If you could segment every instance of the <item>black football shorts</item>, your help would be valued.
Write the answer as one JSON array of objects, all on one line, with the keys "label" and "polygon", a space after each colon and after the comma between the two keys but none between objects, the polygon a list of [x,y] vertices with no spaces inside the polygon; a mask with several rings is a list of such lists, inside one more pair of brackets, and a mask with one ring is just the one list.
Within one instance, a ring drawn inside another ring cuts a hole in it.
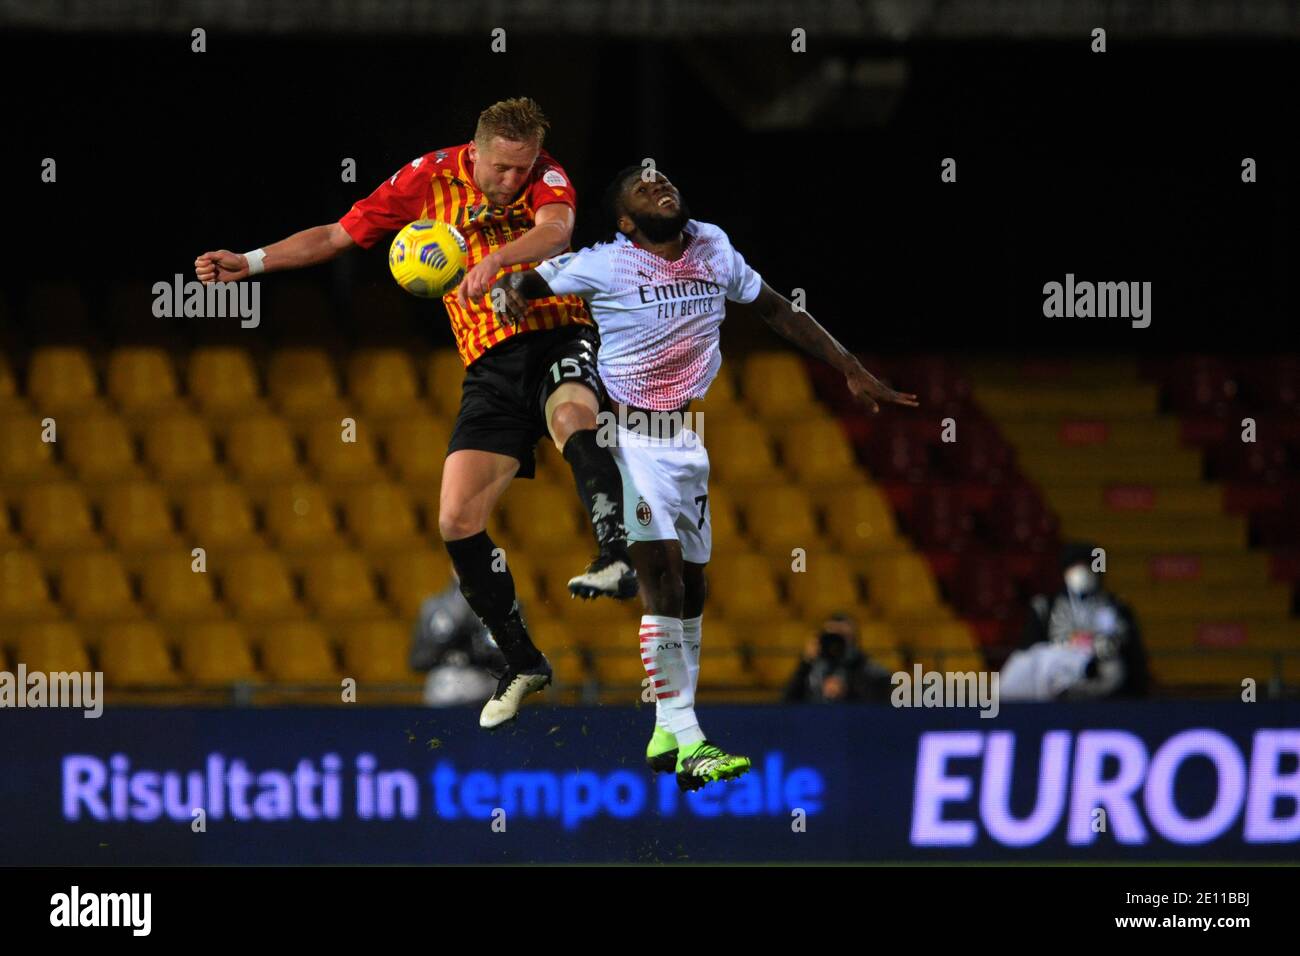
[{"label": "black football shorts", "polygon": [[604,397],[597,370],[598,332],[590,325],[573,324],[553,329],[518,334],[491,348],[468,367],[463,384],[461,403],[449,443],[448,454],[461,449],[482,450],[515,457],[521,464],[517,477],[532,478],[535,473],[535,447],[538,440],[550,435],[544,411],[549,396],[562,384],[575,381],[589,386],[601,401]]}]

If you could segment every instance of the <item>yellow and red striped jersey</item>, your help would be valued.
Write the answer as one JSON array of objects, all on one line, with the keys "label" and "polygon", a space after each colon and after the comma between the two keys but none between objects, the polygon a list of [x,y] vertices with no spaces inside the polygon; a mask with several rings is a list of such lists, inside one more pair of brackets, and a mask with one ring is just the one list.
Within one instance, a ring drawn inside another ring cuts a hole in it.
[{"label": "yellow and red striped jersey", "polygon": [[[460,230],[468,247],[467,270],[491,253],[535,226],[535,213],[544,205],[559,202],[576,208],[576,193],[564,170],[545,151],[541,151],[519,196],[510,205],[494,205],[476,186],[467,144],[433,151],[406,165],[343,215],[339,225],[364,249],[415,220],[425,218],[445,222]],[[534,300],[524,320],[516,328],[498,321],[487,295],[463,309],[454,291],[443,299],[462,361],[468,366],[492,347],[513,336],[573,324],[593,324],[583,299],[570,295]],[[523,263],[506,268],[505,272],[525,271],[538,263]]]}]

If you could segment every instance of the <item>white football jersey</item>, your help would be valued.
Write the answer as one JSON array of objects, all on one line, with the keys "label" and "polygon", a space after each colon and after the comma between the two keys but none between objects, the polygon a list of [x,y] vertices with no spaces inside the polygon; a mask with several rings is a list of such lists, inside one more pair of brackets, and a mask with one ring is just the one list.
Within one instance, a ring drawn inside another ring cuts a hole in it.
[{"label": "white football jersey", "polygon": [[748,304],[758,296],[763,281],[731,244],[724,231],[713,225],[689,219],[684,230],[690,238],[681,259],[673,263],[641,248],[620,234],[612,241],[546,260],[535,269],[557,295],[576,294],[587,300],[600,333],[599,372],[607,392],[613,400],[655,411],[676,410],[691,400],[703,397],[720,368],[719,327],[725,316],[725,299]]}]

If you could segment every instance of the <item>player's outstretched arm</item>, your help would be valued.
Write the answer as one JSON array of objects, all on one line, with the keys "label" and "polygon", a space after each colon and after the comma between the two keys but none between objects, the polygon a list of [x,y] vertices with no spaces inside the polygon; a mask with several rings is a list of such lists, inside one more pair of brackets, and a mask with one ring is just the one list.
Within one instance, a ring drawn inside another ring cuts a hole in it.
[{"label": "player's outstretched arm", "polygon": [[[303,230],[285,239],[263,248],[261,266],[256,272],[269,272],[306,267],[330,260],[356,244],[337,221]],[[202,253],[195,261],[196,276],[202,283],[239,281],[252,274],[247,256],[223,250]]]},{"label": "player's outstretched arm", "polygon": [[791,302],[764,282],[754,305],[760,316],[773,330],[809,354],[826,362],[844,374],[850,391],[874,413],[879,411],[879,402],[888,402],[913,407],[918,405],[917,397],[912,394],[898,392],[870,374],[853,355],[849,352],[806,311],[795,310]]},{"label": "player's outstretched arm", "polygon": [[551,297],[554,293],[546,281],[533,268],[524,271],[503,275],[494,283],[489,291],[489,297],[494,311],[512,325],[517,325],[524,317],[528,309],[530,300]]},{"label": "player's outstretched arm", "polygon": [[551,203],[539,208],[535,216],[535,225],[522,235],[486,256],[467,273],[458,287],[458,298],[463,306],[487,293],[497,273],[506,268],[522,263],[537,262],[560,254],[568,248],[574,227],[575,217],[574,209],[565,203]]}]

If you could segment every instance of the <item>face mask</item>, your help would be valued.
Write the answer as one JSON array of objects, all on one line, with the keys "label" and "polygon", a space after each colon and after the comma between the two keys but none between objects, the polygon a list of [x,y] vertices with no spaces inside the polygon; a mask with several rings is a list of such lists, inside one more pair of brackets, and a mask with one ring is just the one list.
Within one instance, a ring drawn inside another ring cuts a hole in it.
[{"label": "face mask", "polygon": [[1065,571],[1064,578],[1067,589],[1076,596],[1081,596],[1089,594],[1097,588],[1097,578],[1096,574],[1083,565],[1075,565]]}]

